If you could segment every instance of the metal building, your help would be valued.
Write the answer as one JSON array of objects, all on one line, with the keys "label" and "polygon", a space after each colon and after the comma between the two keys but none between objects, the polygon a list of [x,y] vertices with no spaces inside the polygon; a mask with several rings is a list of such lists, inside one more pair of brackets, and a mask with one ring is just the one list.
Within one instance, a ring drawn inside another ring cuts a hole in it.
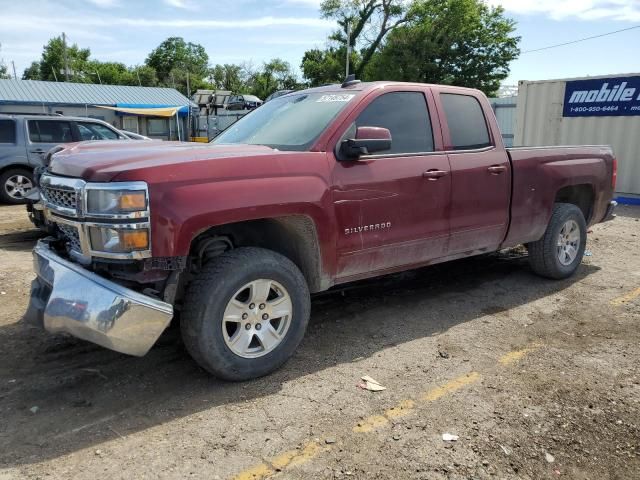
[{"label": "metal building", "polygon": [[[71,116],[97,118],[105,121],[120,129],[131,131],[157,139],[186,139],[189,111],[190,107],[198,107],[173,88],[122,86],[27,80],[0,79],[0,113],[30,114],[59,114]],[[168,108],[168,113],[161,111]]]},{"label": "metal building", "polygon": [[488,99],[496,116],[505,146],[512,147],[514,143],[514,131],[516,114],[517,100],[517,96],[506,96],[508,97],[492,98]]},{"label": "metal building", "polygon": [[589,144],[594,145],[602,144],[611,145],[618,160],[618,176],[616,192],[632,201],[640,199],[640,73],[569,79],[519,82],[514,144],[519,146],[562,145]]}]

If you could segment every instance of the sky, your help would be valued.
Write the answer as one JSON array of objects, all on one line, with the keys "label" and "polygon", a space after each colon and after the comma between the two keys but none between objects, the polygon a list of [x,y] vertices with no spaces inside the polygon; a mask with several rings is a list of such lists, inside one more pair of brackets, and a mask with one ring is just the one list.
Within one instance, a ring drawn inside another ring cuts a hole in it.
[{"label": "sky", "polygon": [[[10,67],[13,60],[19,77],[31,62],[40,58],[43,45],[52,37],[65,32],[70,42],[91,49],[92,58],[104,61],[116,61],[131,65],[142,64],[150,51],[169,36],[179,36],[204,46],[212,64],[250,62],[256,66],[274,57],[284,58],[299,72],[301,57],[307,49],[325,46],[327,34],[335,27],[332,21],[319,18],[319,0],[79,0],[40,1],[36,0],[0,0],[0,57]],[[568,46],[537,52],[525,52],[551,45],[640,25],[640,0],[485,0],[490,4],[504,6],[507,15],[517,21],[517,34],[521,36],[522,56],[511,65],[511,73],[505,84],[516,85],[519,80],[534,80],[640,72],[637,47],[640,43],[640,28]]]}]

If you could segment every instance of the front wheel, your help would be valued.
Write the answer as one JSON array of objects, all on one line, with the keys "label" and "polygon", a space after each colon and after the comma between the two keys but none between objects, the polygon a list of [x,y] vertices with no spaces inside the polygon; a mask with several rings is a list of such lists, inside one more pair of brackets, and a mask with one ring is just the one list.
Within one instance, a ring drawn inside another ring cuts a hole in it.
[{"label": "front wheel", "polygon": [[206,264],[189,286],[184,301],[184,309],[181,316],[181,331],[186,348],[199,365],[219,378],[236,381],[246,380],[266,375],[279,367],[292,355],[304,336],[310,313],[310,295],[305,279],[296,265],[287,258],[270,250],[258,248],[240,248],[225,253]]},{"label": "front wheel", "polygon": [[529,260],[532,270],[537,274],[548,278],[557,279],[567,278],[575,272],[582,260],[586,245],[586,222],[582,211],[574,204],[556,203],[552,215],[544,235],[540,240],[528,244]]}]

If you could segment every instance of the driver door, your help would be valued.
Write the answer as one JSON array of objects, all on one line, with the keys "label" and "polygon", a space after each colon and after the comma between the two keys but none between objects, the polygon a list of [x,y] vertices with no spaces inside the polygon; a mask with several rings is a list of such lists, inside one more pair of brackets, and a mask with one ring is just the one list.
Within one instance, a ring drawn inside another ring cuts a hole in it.
[{"label": "driver door", "polygon": [[431,93],[428,88],[407,87],[393,92],[377,91],[372,94],[375,98],[365,102],[366,106],[347,122],[347,132],[355,126],[383,127],[391,131],[392,145],[389,151],[348,161],[334,161],[333,166],[332,194],[338,226],[337,255],[337,279],[339,283],[390,271],[398,267],[423,264],[447,254],[451,184],[449,161],[442,148],[439,126]]}]

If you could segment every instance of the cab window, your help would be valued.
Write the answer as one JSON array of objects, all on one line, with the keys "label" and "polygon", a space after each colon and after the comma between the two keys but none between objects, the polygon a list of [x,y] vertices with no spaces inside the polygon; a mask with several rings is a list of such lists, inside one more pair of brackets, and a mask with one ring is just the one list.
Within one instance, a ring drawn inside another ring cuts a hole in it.
[{"label": "cab window", "polygon": [[454,150],[468,150],[489,147],[491,143],[486,121],[480,104],[476,98],[468,95],[454,94],[441,94],[441,100],[443,105],[450,134],[452,146]]},{"label": "cab window", "polygon": [[390,150],[382,153],[399,154],[411,154],[434,151],[434,146],[432,129],[426,100],[424,94],[419,92],[391,92],[380,96],[373,100],[358,117],[356,121],[356,127],[366,126],[387,128],[390,132],[392,140]]}]

